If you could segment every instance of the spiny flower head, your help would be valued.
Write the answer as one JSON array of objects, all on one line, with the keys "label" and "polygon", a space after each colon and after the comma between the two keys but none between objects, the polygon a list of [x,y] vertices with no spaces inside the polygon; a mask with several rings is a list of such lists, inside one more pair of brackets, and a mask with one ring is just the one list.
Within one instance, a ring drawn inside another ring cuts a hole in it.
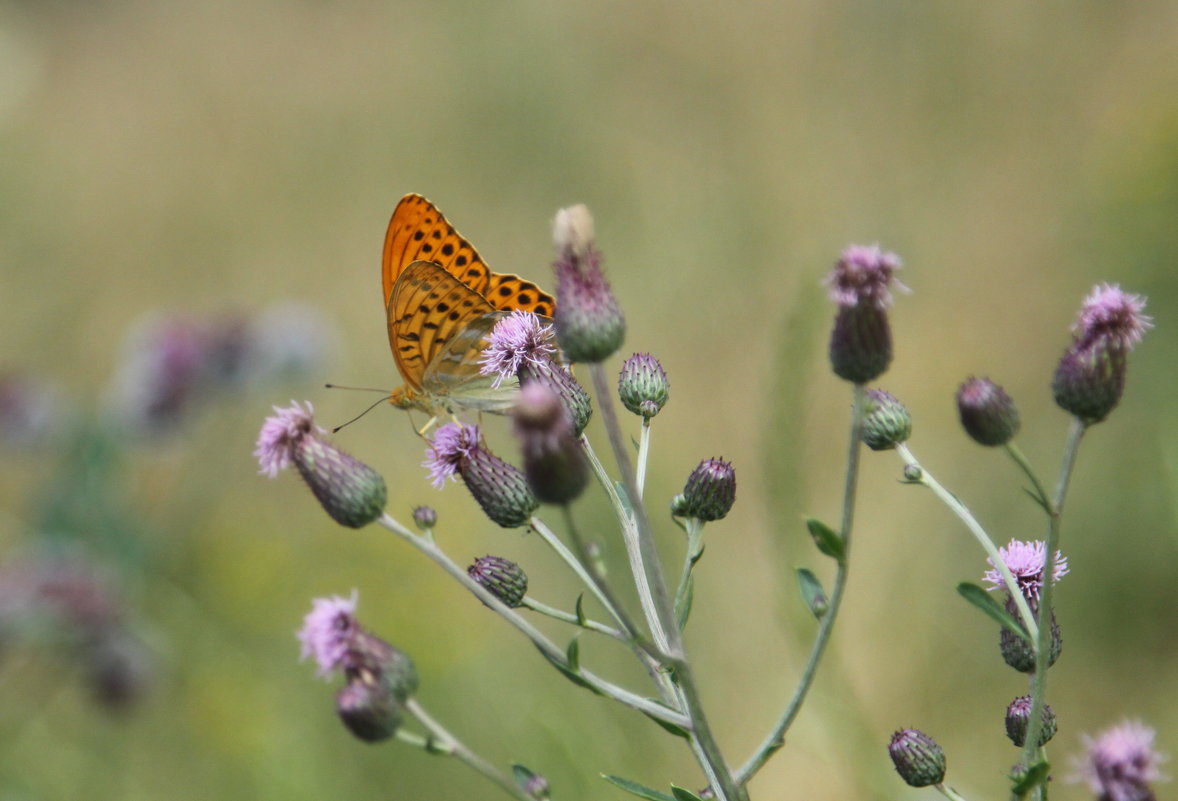
[{"label": "spiny flower head", "polygon": [[1143,297],[1125,293],[1114,285],[1103,284],[1096,287],[1085,300],[1073,329],[1074,341],[1061,358],[1053,377],[1052,389],[1056,404],[1088,425],[1102,421],[1118,404],[1124,389],[1128,355],[1153,323],[1144,313],[1145,301]]},{"label": "spiny flower head", "polygon": [[[831,300],[841,307],[855,307],[861,305],[871,305],[881,310],[885,309],[893,303],[890,288],[895,272],[901,268],[901,260],[896,254],[884,251],[876,244],[871,246],[853,245],[846,248],[825,281]],[[907,289],[903,285],[896,281],[898,289]]]},{"label": "spiny flower head", "polygon": [[545,363],[531,363],[523,365],[518,373],[521,389],[533,385],[539,385],[545,387],[558,397],[573,425],[574,436],[580,436],[592,416],[592,402],[589,395],[573,375],[571,370],[553,361]]},{"label": "spiny flower head", "polygon": [[542,323],[539,317],[531,312],[516,310],[497,322],[487,340],[487,346],[482,351],[480,373],[484,375],[496,375],[492,386],[499,387],[502,381],[515,377],[524,365],[537,365],[549,363],[556,352],[553,327]]},{"label": "spiny flower head", "polygon": [[[830,296],[838,307],[829,346],[829,356],[833,370],[839,377],[857,384],[862,384],[873,380],[887,370],[892,358],[892,339],[887,310],[892,300],[889,287],[893,283],[895,271],[900,268],[900,260],[895,254],[884,252],[876,246],[852,246],[846,249],[826,280]],[[898,288],[904,287],[896,282]]]},{"label": "spiny flower head", "polygon": [[867,400],[863,422],[862,439],[869,448],[876,451],[892,449],[906,441],[910,437],[912,430],[912,421],[907,409],[900,401],[888,392],[878,389],[867,390]]},{"label": "spiny flower head", "polygon": [[736,490],[735,472],[731,463],[719,458],[710,458],[702,461],[689,476],[683,492],[672,500],[672,515],[694,518],[704,521],[714,521],[724,518],[734,505]]},{"label": "spiny flower head", "polygon": [[514,432],[520,441],[525,473],[529,485],[537,498],[544,503],[567,504],[579,496],[587,483],[589,474],[585,456],[575,435],[572,421],[559,396],[546,386],[538,383],[529,383],[524,386],[512,413]]},{"label": "spiny flower head", "polygon": [[555,317],[557,340],[568,359],[574,362],[601,362],[619,348],[625,336],[625,321],[621,310],[600,267],[601,254],[595,249],[592,218],[585,206],[579,205],[558,211],[554,226],[554,240],[556,248],[557,307]]},{"label": "spiny flower head", "polygon": [[258,460],[261,472],[272,477],[293,463],[326,512],[339,524],[354,528],[363,527],[382,515],[387,498],[387,489],[382,477],[368,466],[336,448],[322,438],[327,434],[313,422],[311,404],[304,408],[294,401],[288,408],[274,407],[275,414],[267,418],[260,431],[254,455]]},{"label": "spiny flower head", "polygon": [[907,784],[914,787],[924,787],[941,783],[945,777],[946,761],[943,750],[934,740],[922,731],[914,729],[905,729],[894,732],[888,747],[889,754],[898,773]]},{"label": "spiny flower head", "polygon": [[1137,721],[1125,721],[1106,730],[1094,738],[1084,735],[1083,740],[1088,752],[1085,758],[1075,760],[1076,773],[1072,780],[1084,780],[1101,801],[1152,801],[1155,797],[1149,784],[1165,779],[1158,766],[1166,758],[1154,750],[1155,730]]},{"label": "spiny flower head", "polygon": [[296,633],[302,645],[300,659],[314,658],[319,667],[318,674],[326,678],[332,671],[343,670],[347,665],[347,658],[353,638],[360,630],[355,614],[358,598],[358,593],[354,590],[348,599],[337,596],[313,599],[311,612],[306,615],[303,627]]},{"label": "spiny flower head", "polygon": [[425,467],[429,468],[434,486],[441,489],[447,477],[461,476],[468,490],[491,520],[501,526],[509,528],[525,525],[539,504],[520,470],[498,458],[483,445],[478,427],[451,423],[439,428],[426,451]]},{"label": "spiny flower head", "polygon": [[528,582],[527,575],[519,565],[502,557],[488,555],[477,559],[467,569],[468,575],[495,597],[510,608],[518,608],[527,592]]},{"label": "spiny flower head", "polygon": [[[1023,747],[1030,725],[1030,719],[1032,708],[1032,699],[1030,695],[1016,697],[1008,706],[1005,718],[1005,723],[1007,735],[1016,747]],[[1041,711],[1041,725],[1038,738],[1038,746],[1042,746],[1052,739],[1057,730],[1057,721],[1054,713],[1049,705],[1044,705]]]},{"label": "spiny flower head", "polygon": [[636,353],[626,360],[619,374],[619,395],[624,406],[631,412],[648,420],[657,414],[667,402],[669,395],[669,381],[665,371],[657,359],[646,353]]},{"label": "spiny flower head", "polygon": [[[1026,542],[1013,540],[1006,546],[999,549],[999,554],[1016,580],[1024,596],[1029,600],[1037,600],[1043,585],[1043,572],[1046,550],[1044,541],[1034,541]],[[1069,570],[1066,558],[1057,550],[1053,567],[1053,581],[1058,582]],[[1005,584],[999,571],[996,566],[986,571],[983,580],[991,585],[990,589],[1004,588]],[[988,558],[987,562],[994,566],[993,560]]]},{"label": "spiny flower head", "polygon": [[969,436],[980,444],[987,446],[1004,445],[1014,437],[1020,426],[1019,415],[1013,401],[1003,388],[987,378],[970,377],[959,388],[956,398],[960,421]]}]

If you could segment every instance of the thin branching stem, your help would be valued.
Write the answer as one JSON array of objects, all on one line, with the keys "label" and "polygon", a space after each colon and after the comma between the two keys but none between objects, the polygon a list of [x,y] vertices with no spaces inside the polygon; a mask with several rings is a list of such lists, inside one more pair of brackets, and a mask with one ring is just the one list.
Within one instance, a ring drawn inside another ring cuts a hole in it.
[{"label": "thin branching stem", "polygon": [[498,786],[511,796],[522,801],[533,801],[535,800],[514,782],[512,778],[500,771],[465,745],[428,714],[415,698],[410,698],[405,703],[405,707],[413,716],[429,733],[434,742],[425,743],[426,749],[453,756]]},{"label": "thin branching stem", "polygon": [[843,557],[839,562],[828,608],[823,616],[806,664],[793,695],[773,729],[749,759],[736,773],[736,779],[743,787],[778,749],[784,745],[786,733],[800,710],[814,679],[820,661],[831,635],[846,590],[859,466],[862,422],[865,394],[864,386],[856,384],[853,390],[853,402],[840,533],[844,547]]},{"label": "thin branching stem", "polygon": [[629,644],[631,641],[624,632],[587,618],[582,622],[575,614],[547,605],[530,596],[526,596],[520,601],[520,605],[540,614],[596,632],[600,633]]},{"label": "thin branching stem", "polygon": [[651,422],[649,418],[644,418],[641,426],[636,471],[636,482],[639,499],[643,497],[645,479],[649,454],[651,434]]}]

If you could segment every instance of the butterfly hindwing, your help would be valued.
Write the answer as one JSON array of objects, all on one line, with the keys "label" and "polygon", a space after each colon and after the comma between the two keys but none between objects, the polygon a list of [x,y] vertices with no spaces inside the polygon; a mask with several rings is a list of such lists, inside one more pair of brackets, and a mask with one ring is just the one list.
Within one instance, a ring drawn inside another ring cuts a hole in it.
[{"label": "butterfly hindwing", "polygon": [[394,287],[387,312],[389,341],[399,370],[406,382],[419,391],[427,368],[450,339],[460,333],[471,320],[494,310],[484,297],[466,286],[435,263],[416,260],[402,271]]}]

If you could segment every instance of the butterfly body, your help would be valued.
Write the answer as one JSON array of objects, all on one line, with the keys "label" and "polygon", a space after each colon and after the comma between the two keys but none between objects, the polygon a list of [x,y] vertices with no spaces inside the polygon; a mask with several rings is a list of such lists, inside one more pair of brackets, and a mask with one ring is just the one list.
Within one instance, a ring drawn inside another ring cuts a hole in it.
[{"label": "butterfly body", "polygon": [[514,275],[492,273],[470,243],[458,234],[434,205],[420,195],[410,194],[401,199],[389,223],[384,246],[382,276],[389,341],[397,368],[406,384],[390,393],[389,402],[401,408],[415,408],[435,416],[462,410],[504,412],[510,407],[519,388],[508,381],[494,387],[492,378],[479,372],[479,357],[496,322],[514,310],[526,310],[548,318],[555,310],[555,299],[534,284]]}]

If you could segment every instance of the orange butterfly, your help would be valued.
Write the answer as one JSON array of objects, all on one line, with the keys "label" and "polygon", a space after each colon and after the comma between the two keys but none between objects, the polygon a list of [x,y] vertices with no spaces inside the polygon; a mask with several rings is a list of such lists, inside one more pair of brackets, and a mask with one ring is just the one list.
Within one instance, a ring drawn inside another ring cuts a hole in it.
[{"label": "orange butterfly", "polygon": [[460,408],[484,411],[505,411],[513,402],[519,387],[506,383],[493,388],[492,377],[480,375],[478,359],[494,323],[514,310],[524,310],[549,318],[555,310],[555,299],[534,284],[515,275],[492,273],[474,248],[425,197],[411,193],[400,200],[389,223],[384,244],[382,277],[389,341],[397,367],[406,384],[390,392],[390,402],[401,408],[416,408],[434,416]]}]

